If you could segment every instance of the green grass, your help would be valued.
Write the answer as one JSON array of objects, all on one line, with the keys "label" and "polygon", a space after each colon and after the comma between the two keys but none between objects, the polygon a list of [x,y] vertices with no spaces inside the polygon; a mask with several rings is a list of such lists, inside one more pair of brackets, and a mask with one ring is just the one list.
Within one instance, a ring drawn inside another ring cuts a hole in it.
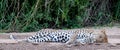
[{"label": "green grass", "polygon": [[[51,28],[64,29],[79,28],[89,26],[101,26],[105,24],[110,23],[113,21],[120,21],[119,18],[120,20],[120,1],[118,0],[116,4],[113,6],[115,10],[112,12],[114,12],[113,15],[110,14],[106,12],[102,11],[97,11],[98,7],[96,6],[92,6],[96,4],[92,4],[88,1],[90,0],[0,0],[0,30],[8,30],[7,31],[8,33],[9,31],[26,32],[33,31],[37,31],[43,28]],[[91,7],[95,9],[91,9],[97,12],[97,15],[92,16],[87,14],[88,12],[87,10]],[[105,9],[105,6],[101,7],[101,9],[99,10]],[[108,17],[104,18],[104,16],[105,15]],[[106,5],[105,2],[104,5]],[[4,31],[3,31],[3,32],[7,32]],[[1,33],[2,31],[0,31]]]},{"label": "green grass", "polygon": [[113,17],[115,21],[118,20],[116,21],[120,21],[120,1],[118,0],[118,1],[115,6],[114,15],[114,17]]}]

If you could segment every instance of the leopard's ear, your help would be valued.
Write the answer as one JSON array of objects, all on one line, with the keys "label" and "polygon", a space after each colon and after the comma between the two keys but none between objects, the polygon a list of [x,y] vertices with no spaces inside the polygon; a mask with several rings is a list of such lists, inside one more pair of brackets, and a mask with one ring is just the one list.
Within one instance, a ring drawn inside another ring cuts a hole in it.
[{"label": "leopard's ear", "polygon": [[108,40],[105,29],[102,29],[101,31],[103,35],[101,36],[104,36],[103,42],[106,43],[108,43]]}]

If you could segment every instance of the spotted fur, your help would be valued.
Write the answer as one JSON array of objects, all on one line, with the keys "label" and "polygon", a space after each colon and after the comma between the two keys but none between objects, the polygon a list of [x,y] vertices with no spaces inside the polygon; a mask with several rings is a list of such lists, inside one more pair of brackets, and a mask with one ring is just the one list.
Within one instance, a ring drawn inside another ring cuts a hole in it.
[{"label": "spotted fur", "polygon": [[[85,29],[87,30],[83,29],[75,29],[63,30],[49,29],[43,29],[39,31],[35,34],[37,35],[34,35],[25,39],[25,41],[34,43],[45,42],[54,42],[67,43],[67,44],[72,43],[79,43],[84,44],[91,43],[95,43],[100,40],[98,40],[99,38],[100,35],[101,37],[101,34],[96,34],[98,33],[90,30]],[[101,33],[104,31],[100,32]],[[102,35],[103,36],[103,33]]]}]

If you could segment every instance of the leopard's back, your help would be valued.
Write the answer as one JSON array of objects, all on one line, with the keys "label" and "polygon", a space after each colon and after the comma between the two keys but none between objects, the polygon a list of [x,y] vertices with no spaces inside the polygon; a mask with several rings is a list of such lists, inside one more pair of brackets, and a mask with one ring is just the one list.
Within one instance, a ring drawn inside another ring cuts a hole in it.
[{"label": "leopard's back", "polygon": [[68,41],[70,38],[71,34],[73,34],[73,33],[66,30],[56,30],[52,29],[54,30],[50,30],[44,29],[46,30],[41,30],[36,33],[36,35],[34,35],[28,38],[28,41],[33,42],[60,42],[64,43]]},{"label": "leopard's back", "polygon": [[[36,35],[32,36],[27,39],[29,42],[38,42],[36,43],[41,42],[58,42],[65,43],[72,39],[77,39],[75,40],[79,42],[80,40],[82,44],[87,43],[93,43],[94,42],[91,32],[85,30],[77,29],[61,30],[59,28],[58,30],[54,29],[43,29],[39,31],[38,31]],[[76,35],[75,32],[78,31],[78,32]],[[74,36],[74,38],[70,38],[73,37]],[[90,35],[91,35],[91,36],[90,37]],[[91,38],[92,38],[92,39],[91,40]]]}]

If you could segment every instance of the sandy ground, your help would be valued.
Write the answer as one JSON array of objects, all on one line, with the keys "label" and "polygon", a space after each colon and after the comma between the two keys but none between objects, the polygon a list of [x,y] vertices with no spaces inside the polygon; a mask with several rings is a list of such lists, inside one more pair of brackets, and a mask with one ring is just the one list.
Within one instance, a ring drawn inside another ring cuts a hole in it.
[{"label": "sandy ground", "polygon": [[19,39],[23,39],[30,36],[35,34],[35,32],[19,33],[21,34],[15,33],[11,33],[3,34],[5,33],[0,34],[0,50],[120,50],[120,27],[96,27],[92,28],[88,28],[91,29],[98,30],[105,29],[106,31],[106,33],[108,37],[108,41],[109,43],[94,44],[87,45],[89,44],[84,45],[74,46],[69,47],[62,43],[41,43],[37,44],[22,42],[18,43],[15,41],[9,39],[9,35],[12,34],[13,34]]}]

